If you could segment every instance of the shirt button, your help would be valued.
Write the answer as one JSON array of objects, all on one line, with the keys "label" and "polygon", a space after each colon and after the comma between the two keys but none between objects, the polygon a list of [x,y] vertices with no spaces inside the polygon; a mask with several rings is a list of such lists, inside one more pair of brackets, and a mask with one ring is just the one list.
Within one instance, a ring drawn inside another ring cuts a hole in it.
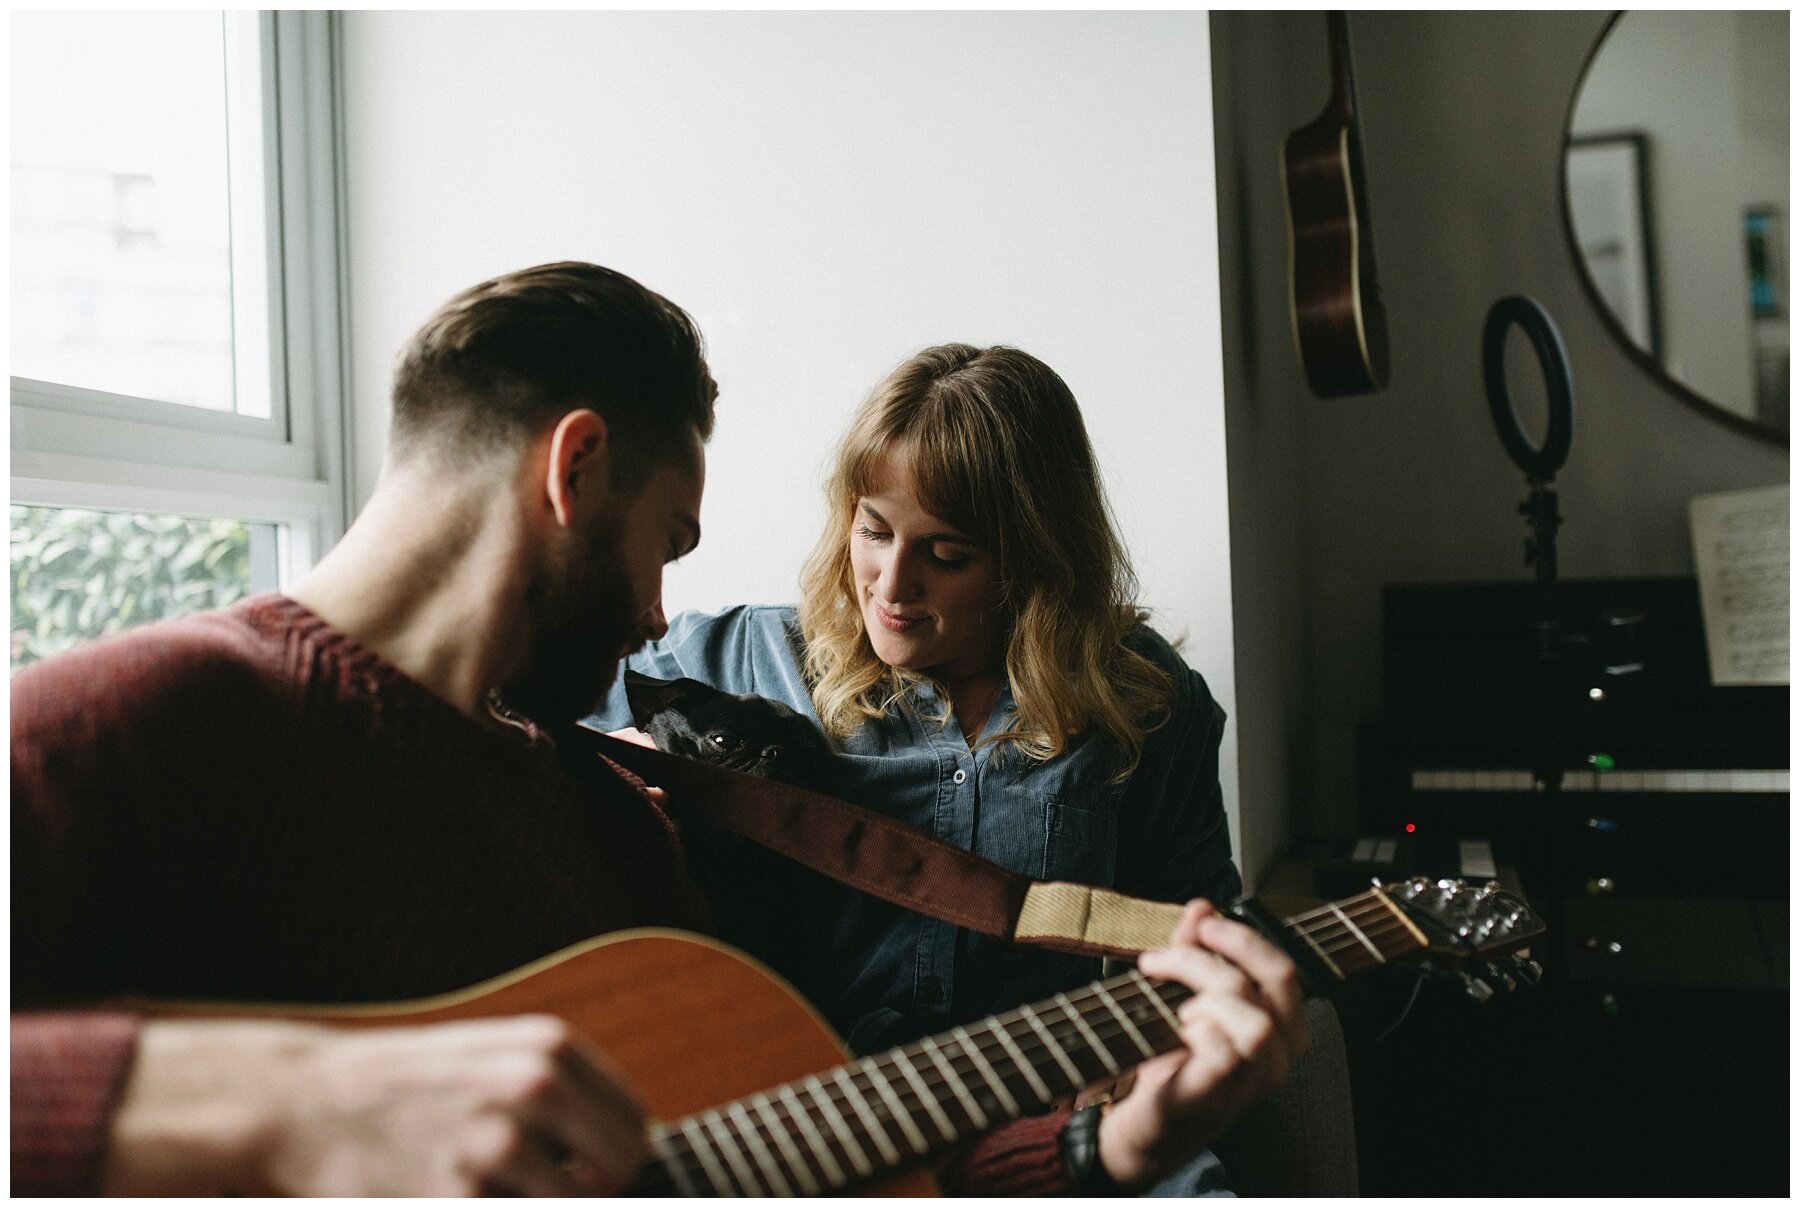
[{"label": "shirt button", "polygon": [[967,775],[964,770],[958,769],[954,774],[952,778],[954,783],[959,785],[965,782]]}]

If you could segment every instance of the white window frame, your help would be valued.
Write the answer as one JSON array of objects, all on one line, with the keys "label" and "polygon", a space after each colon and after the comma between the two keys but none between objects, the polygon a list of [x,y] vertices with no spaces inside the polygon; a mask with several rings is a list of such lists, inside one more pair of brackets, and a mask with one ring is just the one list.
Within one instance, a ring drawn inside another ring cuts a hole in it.
[{"label": "white window frame", "polygon": [[[235,128],[229,134],[233,164],[259,166],[265,204],[262,228],[233,237],[233,294],[263,286],[267,332],[241,330],[246,309],[233,306],[240,327],[233,349],[259,352],[266,343],[271,415],[265,419],[13,376],[11,380],[11,503],[212,517],[281,525],[279,576],[284,585],[305,572],[341,535],[352,509],[347,490],[347,362],[337,57],[338,22],[331,12],[228,13],[229,53],[256,54],[260,61],[262,130]],[[233,223],[243,218],[242,206],[233,204]],[[239,390],[246,385],[240,357]]]}]

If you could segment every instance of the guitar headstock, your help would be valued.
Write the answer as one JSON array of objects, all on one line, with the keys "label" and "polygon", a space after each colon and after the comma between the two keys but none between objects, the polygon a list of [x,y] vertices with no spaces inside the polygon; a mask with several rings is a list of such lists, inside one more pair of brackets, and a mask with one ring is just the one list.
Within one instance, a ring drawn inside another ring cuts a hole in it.
[{"label": "guitar headstock", "polygon": [[1521,984],[1534,985],[1542,975],[1542,967],[1530,958],[1526,947],[1546,930],[1543,922],[1522,899],[1493,880],[1477,886],[1460,880],[1419,877],[1383,886],[1381,891],[1402,908],[1427,938],[1429,968],[1460,978],[1471,997],[1484,1002],[1498,989],[1511,990]]}]

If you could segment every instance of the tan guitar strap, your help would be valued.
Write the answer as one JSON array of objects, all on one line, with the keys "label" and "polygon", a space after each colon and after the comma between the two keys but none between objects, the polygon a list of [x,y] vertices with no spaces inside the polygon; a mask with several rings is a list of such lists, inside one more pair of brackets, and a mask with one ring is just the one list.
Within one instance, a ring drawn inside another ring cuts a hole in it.
[{"label": "tan guitar strap", "polygon": [[879,813],[825,795],[693,761],[581,727],[562,734],[647,783],[667,790],[666,811],[679,820],[705,823],[746,838],[867,893],[924,914],[1020,944],[1088,955],[1127,956],[1166,945],[1183,908],[1073,883],[1035,881]]}]

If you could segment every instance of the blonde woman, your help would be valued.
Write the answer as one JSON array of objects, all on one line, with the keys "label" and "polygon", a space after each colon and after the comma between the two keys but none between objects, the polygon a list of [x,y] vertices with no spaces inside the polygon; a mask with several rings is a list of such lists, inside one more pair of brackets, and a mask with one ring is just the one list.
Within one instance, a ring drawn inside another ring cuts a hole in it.
[{"label": "blonde woman", "polygon": [[[1222,905],[1240,891],[1217,779],[1223,714],[1200,677],[1144,621],[1134,602],[1135,580],[1110,519],[1090,444],[1072,392],[1049,366],[1016,348],[948,345],[925,349],[878,384],[843,437],[828,484],[829,521],[803,573],[801,604],[676,616],[664,637],[630,658],[629,667],[659,678],[685,677],[778,699],[818,721],[845,755],[852,799],[1034,878],[1084,882],[1170,902],[1204,897]],[[1092,980],[1098,961],[1020,949],[883,903],[745,847],[701,847],[699,877],[712,893],[721,934],[776,965],[862,1053],[935,1032]],[[631,725],[619,685],[589,724],[612,731]]]}]

